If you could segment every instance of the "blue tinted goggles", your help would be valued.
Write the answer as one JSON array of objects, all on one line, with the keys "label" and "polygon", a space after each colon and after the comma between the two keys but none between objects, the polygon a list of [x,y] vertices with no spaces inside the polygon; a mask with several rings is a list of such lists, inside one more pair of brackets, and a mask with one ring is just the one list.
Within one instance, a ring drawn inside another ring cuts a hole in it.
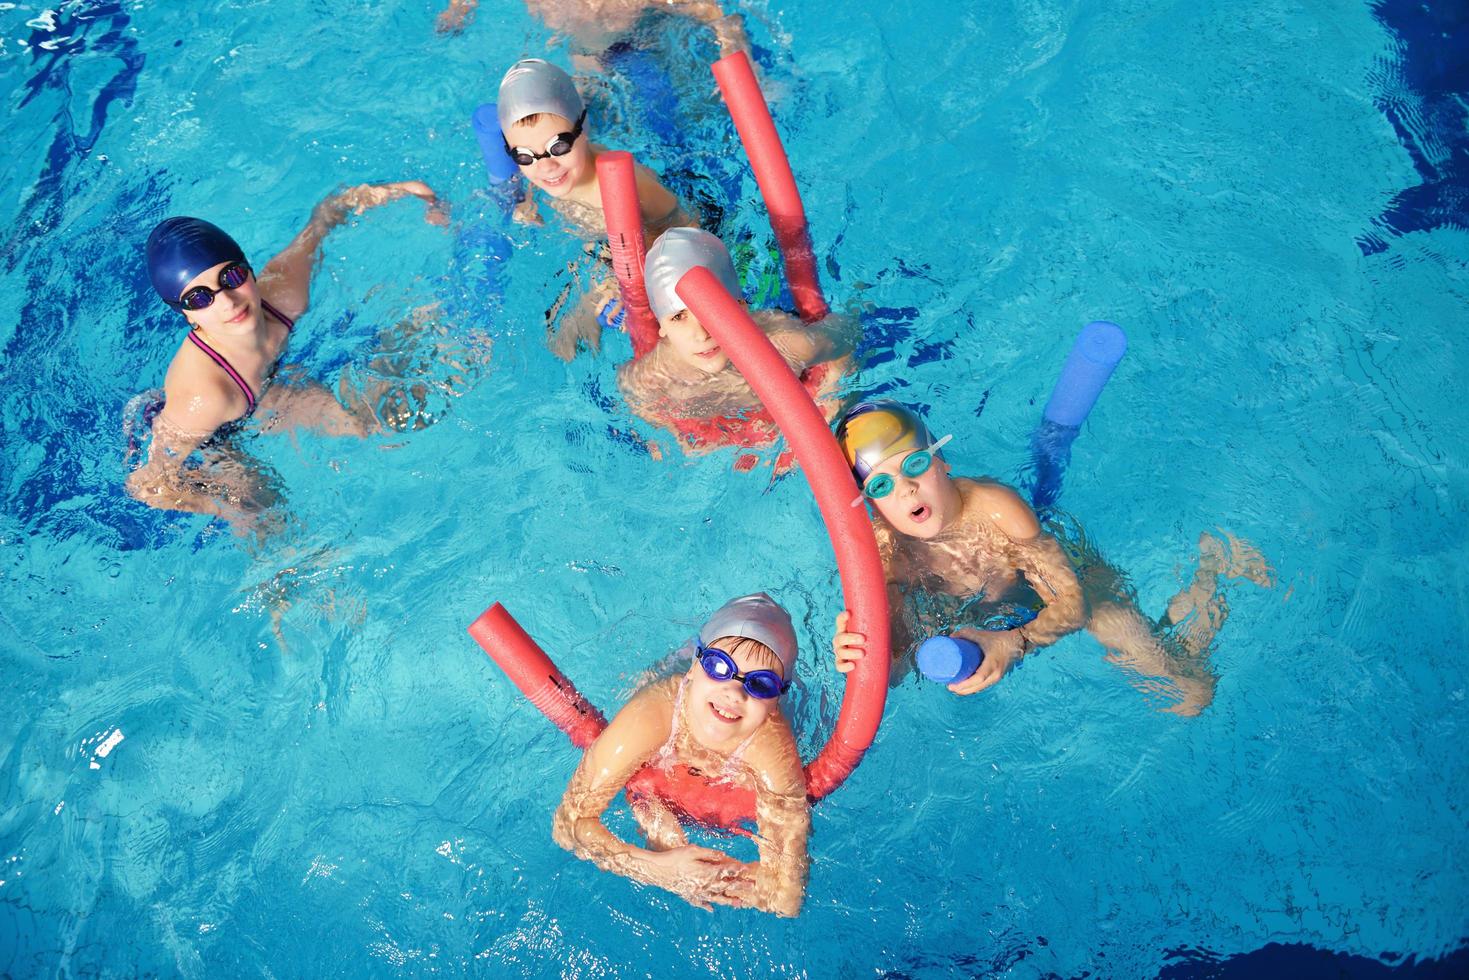
[{"label": "blue tinted goggles", "polygon": [[697,642],[696,656],[703,670],[710,679],[722,682],[732,680],[741,682],[747,694],[758,699],[765,700],[777,698],[789,689],[790,683],[784,680],[774,671],[761,669],[742,674],[738,673],[736,662],[724,651],[715,647],[705,647],[701,642]]}]

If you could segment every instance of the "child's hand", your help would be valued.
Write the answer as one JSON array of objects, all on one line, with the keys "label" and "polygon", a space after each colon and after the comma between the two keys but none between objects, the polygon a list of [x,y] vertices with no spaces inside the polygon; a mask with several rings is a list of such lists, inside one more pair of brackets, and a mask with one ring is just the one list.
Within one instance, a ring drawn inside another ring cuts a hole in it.
[{"label": "child's hand", "polygon": [[655,869],[655,883],[683,897],[692,904],[707,911],[712,909],[711,903],[736,904],[739,896],[746,888],[737,882],[747,872],[743,863],[720,851],[695,845],[684,845],[650,855],[648,859]]},{"label": "child's hand", "polygon": [[363,184],[348,188],[332,196],[318,205],[317,216],[332,225],[339,223],[349,213],[360,215],[368,210],[409,195],[422,199],[428,206],[425,218],[430,224],[447,225],[447,212],[431,187],[420,181],[400,181],[378,184]]},{"label": "child's hand", "polygon": [[850,618],[850,612],[845,610],[836,615],[835,632],[832,643],[836,666],[839,672],[849,673],[866,655],[864,634],[845,631]]},{"label": "child's hand", "polygon": [[619,296],[613,296],[602,306],[597,315],[598,319],[605,328],[625,330],[625,308]]},{"label": "child's hand", "polygon": [[436,20],[436,32],[441,33],[459,33],[473,13],[477,5],[478,0],[451,0],[449,6],[439,14]]},{"label": "child's hand", "polygon": [[979,668],[971,675],[961,681],[948,685],[949,690],[958,695],[969,695],[985,689],[997,683],[1022,656],[1022,641],[1017,631],[982,631],[965,629],[956,631],[953,635],[976,642],[982,649],[984,658]]},{"label": "child's hand", "polygon": [[534,197],[527,196],[517,204],[512,213],[513,220],[522,224],[539,226],[545,223],[539,212]]}]

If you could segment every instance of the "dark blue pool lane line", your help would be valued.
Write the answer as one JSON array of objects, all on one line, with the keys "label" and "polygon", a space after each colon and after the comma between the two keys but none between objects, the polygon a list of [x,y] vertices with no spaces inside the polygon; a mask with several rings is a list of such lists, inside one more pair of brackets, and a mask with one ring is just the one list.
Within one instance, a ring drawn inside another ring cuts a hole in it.
[{"label": "dark blue pool lane line", "polygon": [[1388,249],[1386,237],[1443,227],[1469,229],[1469,91],[1469,1],[1427,2],[1420,0],[1372,0],[1373,15],[1398,39],[1401,56],[1378,72],[1375,102],[1394,128],[1411,157],[1422,183],[1397,193],[1385,211],[1373,221],[1374,228],[1356,239],[1364,256]]},{"label": "dark blue pool lane line", "polygon": [[1440,959],[1421,960],[1390,953],[1383,954],[1381,960],[1323,949],[1303,944],[1270,943],[1254,951],[1221,958],[1206,951],[1178,951],[1179,959],[1158,974],[1158,980],[1269,980],[1276,977],[1292,980],[1338,980],[1343,977],[1355,980],[1447,980],[1469,976],[1469,944]]}]

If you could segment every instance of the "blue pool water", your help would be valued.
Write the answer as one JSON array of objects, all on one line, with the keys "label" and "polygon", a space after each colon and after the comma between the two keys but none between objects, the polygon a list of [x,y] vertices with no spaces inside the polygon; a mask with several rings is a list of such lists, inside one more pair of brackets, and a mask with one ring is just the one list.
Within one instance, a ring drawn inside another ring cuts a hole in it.
[{"label": "blue pool water", "polygon": [[[893,691],[879,740],[849,783],[815,810],[809,897],[800,919],[696,910],[575,861],[551,843],[548,823],[576,756],[474,646],[463,627],[499,598],[595,703],[609,709],[720,600],[761,587],[783,599],[800,624],[803,652],[794,712],[809,752],[824,742],[842,693],[826,644],[840,598],[819,518],[801,479],[731,474],[729,455],[655,462],[617,398],[613,372],[627,341],[564,365],[545,350],[543,315],[578,251],[556,230],[511,226],[484,181],[468,117],[512,59],[544,51],[548,33],[515,2],[487,0],[462,36],[434,34],[435,4],[72,3],[0,5],[6,187],[0,199],[0,490],[0,975],[974,976],[1192,976],[1234,956],[1255,975],[1315,961],[1378,969],[1450,958],[1469,941],[1465,640],[1469,630],[1464,429],[1466,268],[1465,16],[1456,4],[1011,1],[981,4],[741,4],[808,208],[830,298],[865,307],[862,386],[925,406],[960,472],[1028,479],[1028,438],[1076,329],[1096,317],[1124,325],[1131,347],[1076,445],[1062,500],[1155,614],[1190,573],[1199,532],[1223,527],[1254,542],[1278,568],[1276,588],[1231,587],[1215,703],[1196,720],[1154,712],[1086,635],[1066,638],[987,693],[965,701],[912,679]],[[256,542],[200,518],[147,511],[123,495],[129,400],[161,381],[179,330],[147,288],[140,246],[156,219],[191,212],[226,225],[253,256],[273,254],[338,183],[421,176],[454,206],[450,230],[425,225],[415,203],[380,208],[334,233],[289,357],[320,377],[365,373],[379,331],[433,302],[440,320],[401,350],[428,381],[432,428],[364,441],[254,435],[244,444],[283,495],[278,533]],[[649,27],[680,103],[665,136],[642,125],[655,112],[619,77],[595,92],[600,139],[631,150],[722,215],[720,233],[744,247],[748,291],[772,293],[768,227],[705,65],[709,38],[671,20]]]}]

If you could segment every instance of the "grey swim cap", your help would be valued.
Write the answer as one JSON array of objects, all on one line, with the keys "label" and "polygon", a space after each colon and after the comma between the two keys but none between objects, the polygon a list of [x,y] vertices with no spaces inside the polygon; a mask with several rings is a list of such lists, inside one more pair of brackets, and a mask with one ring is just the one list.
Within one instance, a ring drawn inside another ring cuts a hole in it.
[{"label": "grey swim cap", "polygon": [[687,308],[687,304],[677,294],[676,287],[680,279],[692,268],[700,266],[710,269],[734,298],[740,299],[743,294],[728,251],[717,237],[703,230],[685,227],[676,227],[664,232],[653,245],[645,258],[644,277],[652,313],[660,320]]},{"label": "grey swim cap", "polygon": [[742,637],[760,642],[773,651],[782,663],[784,680],[790,681],[793,677],[797,654],[797,641],[789,614],[765,593],[761,592],[731,600],[714,613],[700,630],[699,639],[702,644],[708,645],[723,637]]},{"label": "grey swim cap", "polygon": [[528,58],[517,62],[507,71],[500,84],[497,105],[498,117],[502,131],[506,131],[519,120],[536,113],[551,113],[562,116],[574,123],[581,115],[585,106],[570,76],[561,69],[542,59]]}]

